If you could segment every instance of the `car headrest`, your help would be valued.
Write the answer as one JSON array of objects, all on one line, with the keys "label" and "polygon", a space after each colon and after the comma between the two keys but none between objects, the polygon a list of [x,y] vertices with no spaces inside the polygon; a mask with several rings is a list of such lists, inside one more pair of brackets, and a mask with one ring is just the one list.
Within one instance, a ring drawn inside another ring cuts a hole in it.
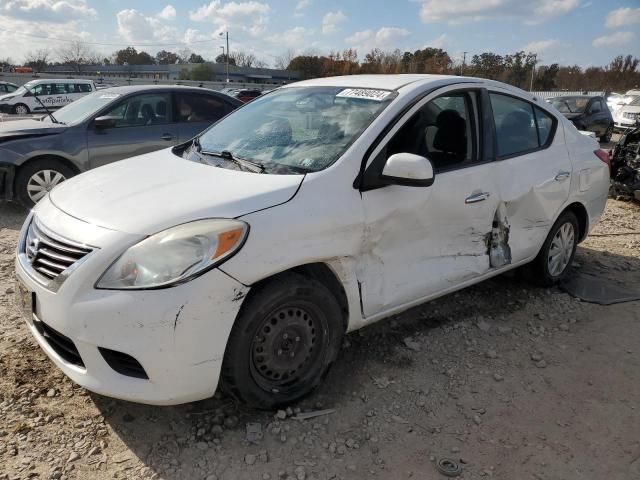
[{"label": "car headrest", "polygon": [[466,125],[465,121],[456,110],[448,109],[439,113],[436,119],[436,124],[437,130],[434,137],[433,144],[434,148],[443,152],[466,156],[467,148]]}]

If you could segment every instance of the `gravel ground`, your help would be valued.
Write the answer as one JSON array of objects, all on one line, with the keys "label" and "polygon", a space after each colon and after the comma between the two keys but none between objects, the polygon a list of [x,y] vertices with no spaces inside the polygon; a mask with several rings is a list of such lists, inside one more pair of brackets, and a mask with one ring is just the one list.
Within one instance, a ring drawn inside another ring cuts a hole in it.
[{"label": "gravel ground", "polygon": [[[463,466],[462,479],[638,479],[640,470],[640,301],[606,307],[581,302],[554,288],[545,290],[523,282],[515,275],[505,275],[409,311],[347,336],[339,360],[318,392],[289,411],[251,412],[223,397],[175,407],[152,407],[114,400],[89,393],[63,376],[40,350],[13,306],[13,252],[24,212],[14,205],[0,204],[0,480],[33,478],[70,479],[152,478],[175,479],[437,479],[436,461],[447,456]],[[640,290],[640,234],[640,209],[639,205],[610,200],[604,218],[592,236],[579,247],[575,269],[598,274]],[[333,408],[333,413],[306,420],[295,419],[297,412]]]}]

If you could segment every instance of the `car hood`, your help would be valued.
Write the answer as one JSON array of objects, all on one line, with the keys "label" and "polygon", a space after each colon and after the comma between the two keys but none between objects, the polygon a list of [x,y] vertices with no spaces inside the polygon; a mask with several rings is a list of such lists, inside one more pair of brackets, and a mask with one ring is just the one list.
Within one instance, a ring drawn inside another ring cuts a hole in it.
[{"label": "car hood", "polygon": [[50,193],[50,200],[58,208],[70,215],[97,226],[128,233],[148,235],[179,224],[203,218],[232,218],[287,202],[295,195],[303,179],[304,175],[280,175],[262,174],[221,168],[190,161],[174,155],[170,148],[117,162],[95,169],[75,177],[61,184]]},{"label": "car hood", "polygon": [[68,128],[66,125],[38,121],[31,119],[26,119],[24,120],[13,120],[0,122],[0,139],[6,140],[12,137],[25,137],[47,135],[61,133]]},{"label": "car hood", "polygon": [[620,111],[622,112],[635,113],[640,113],[640,106],[636,106],[626,105],[623,107],[622,107]]}]

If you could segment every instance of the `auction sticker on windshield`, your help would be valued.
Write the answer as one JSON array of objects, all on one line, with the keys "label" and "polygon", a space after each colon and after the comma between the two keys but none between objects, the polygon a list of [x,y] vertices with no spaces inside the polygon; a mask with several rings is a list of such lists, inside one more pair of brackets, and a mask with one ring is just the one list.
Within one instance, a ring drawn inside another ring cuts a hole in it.
[{"label": "auction sticker on windshield", "polygon": [[393,92],[385,90],[366,89],[352,88],[343,90],[336,95],[336,97],[349,98],[358,98],[370,100],[381,101],[385,100]]}]

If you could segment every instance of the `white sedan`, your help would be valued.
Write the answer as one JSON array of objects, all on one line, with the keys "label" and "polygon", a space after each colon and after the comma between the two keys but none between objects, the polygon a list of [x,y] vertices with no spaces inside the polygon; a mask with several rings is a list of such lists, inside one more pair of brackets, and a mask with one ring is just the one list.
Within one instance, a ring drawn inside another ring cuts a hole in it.
[{"label": "white sedan", "polygon": [[175,404],[209,397],[220,387],[250,405],[266,409],[296,401],[317,387],[338,353],[344,333],[523,265],[538,283],[551,285],[566,277],[578,243],[585,238],[604,210],[609,182],[609,159],[594,140],[583,135],[549,104],[523,91],[498,82],[474,78],[428,75],[374,75],[316,79],[285,86],[240,108],[191,141],[177,147],[125,160],[84,173],[58,186],[34,208],[24,224],[17,253],[18,298],[35,339],[58,367],[78,384],[101,394],[144,403]]}]

